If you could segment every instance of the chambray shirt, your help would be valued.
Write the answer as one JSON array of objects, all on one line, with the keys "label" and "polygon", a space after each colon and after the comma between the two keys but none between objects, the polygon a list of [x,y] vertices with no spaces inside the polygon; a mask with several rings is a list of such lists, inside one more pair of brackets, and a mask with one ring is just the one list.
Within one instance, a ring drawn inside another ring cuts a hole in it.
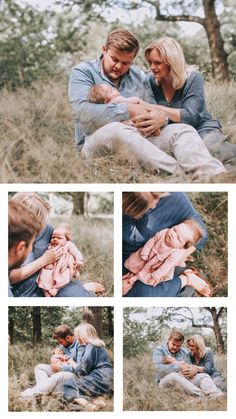
[{"label": "chambray shirt", "polygon": [[213,353],[210,349],[208,349],[205,354],[200,360],[197,364],[196,360],[195,360],[190,351],[190,360],[193,365],[195,365],[203,367],[203,372],[209,374],[212,378],[215,377],[220,376],[220,372],[216,369],[214,362],[214,358]]},{"label": "chambray shirt", "polygon": [[191,363],[189,356],[189,351],[185,348],[180,348],[178,352],[174,354],[170,352],[167,344],[166,344],[155,347],[153,353],[153,363],[156,369],[157,373],[156,378],[156,382],[159,383],[161,379],[162,378],[167,375],[174,372],[179,372],[180,370],[179,366],[175,364],[164,364],[163,362],[163,358],[167,356],[171,356],[175,358],[177,362],[178,361],[183,361],[189,363]]},{"label": "chambray shirt", "polygon": [[149,80],[156,82],[152,73],[147,74],[145,82],[145,95],[144,97],[147,102],[160,105],[167,107],[180,109],[181,121],[182,123],[190,125],[194,127],[202,138],[211,131],[222,128],[220,122],[212,117],[206,106],[204,91],[204,80],[202,74],[196,71],[191,71],[188,76],[182,88],[175,91],[175,94],[170,102],[167,101],[163,93],[161,86],[155,83],[155,96]]},{"label": "chambray shirt", "polygon": [[[117,86],[110,81],[103,71],[101,60],[102,54],[97,59],[89,61],[82,62],[73,69],[70,76],[68,93],[74,116],[75,130],[75,141],[79,151],[84,143],[86,136],[91,134],[97,129],[111,122],[128,120],[130,116],[127,110],[127,104],[120,103],[100,104],[90,103],[88,100],[88,94],[91,87],[96,84],[105,83],[117,89]],[[128,71],[122,77],[118,89],[121,95],[125,97],[137,96],[140,98],[144,98],[144,82],[145,76],[144,72],[137,67],[132,65]]]}]

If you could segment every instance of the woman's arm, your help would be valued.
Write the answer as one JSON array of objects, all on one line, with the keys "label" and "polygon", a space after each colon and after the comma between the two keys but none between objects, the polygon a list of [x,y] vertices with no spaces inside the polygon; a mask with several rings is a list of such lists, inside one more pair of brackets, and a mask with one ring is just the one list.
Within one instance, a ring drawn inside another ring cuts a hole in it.
[{"label": "woman's arm", "polygon": [[48,264],[56,262],[60,257],[62,253],[62,249],[59,245],[53,249],[46,250],[46,251],[41,257],[25,266],[10,271],[9,278],[11,284],[15,284],[29,277],[33,274],[37,272],[42,268]]},{"label": "woman's arm", "polygon": [[178,102],[180,106],[176,107],[172,107],[160,105],[153,104],[149,105],[151,110],[156,110],[163,111],[168,117],[171,121],[175,122],[179,122],[183,123],[188,124],[194,127],[198,126],[203,120],[205,116],[206,110],[205,98],[204,91],[204,83],[203,76],[198,72],[193,72],[189,74],[182,92],[179,93],[179,100]]}]

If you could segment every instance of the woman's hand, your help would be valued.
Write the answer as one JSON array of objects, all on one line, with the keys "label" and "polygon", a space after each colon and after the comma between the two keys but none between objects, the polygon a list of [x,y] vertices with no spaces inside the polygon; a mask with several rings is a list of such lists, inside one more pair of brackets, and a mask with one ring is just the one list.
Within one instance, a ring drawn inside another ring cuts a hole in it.
[{"label": "woman's hand", "polygon": [[164,113],[160,111],[156,110],[151,110],[153,111],[143,113],[143,114],[132,117],[132,121],[141,134],[146,137],[151,136],[155,134],[159,128],[164,126],[166,121],[166,117]]},{"label": "woman's hand", "polygon": [[45,266],[51,263],[53,263],[57,261],[61,256],[63,252],[62,246],[59,245],[55,247],[47,250],[45,252],[42,256],[42,260],[44,264],[43,266]]},{"label": "woman's hand", "polygon": [[188,379],[191,379],[192,378],[197,374],[198,370],[194,365],[189,365],[189,364],[186,366],[181,367],[181,371],[183,376]]}]

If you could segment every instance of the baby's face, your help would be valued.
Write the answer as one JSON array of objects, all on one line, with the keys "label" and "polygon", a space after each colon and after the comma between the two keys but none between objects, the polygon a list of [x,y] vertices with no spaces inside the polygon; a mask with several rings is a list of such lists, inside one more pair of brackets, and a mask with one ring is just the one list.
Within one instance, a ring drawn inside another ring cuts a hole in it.
[{"label": "baby's face", "polygon": [[119,94],[118,90],[115,89],[110,86],[106,85],[103,85],[104,92],[104,96],[107,103],[108,102],[114,98],[118,96],[119,96]]},{"label": "baby's face", "polygon": [[63,229],[57,228],[55,229],[54,229],[51,240],[51,244],[54,246],[59,245],[63,245],[65,244],[67,240],[66,238],[65,231]]},{"label": "baby's face", "polygon": [[166,236],[166,242],[167,242],[169,246],[176,248],[183,248],[186,243],[186,242],[194,240],[193,239],[193,233],[191,229],[187,224],[181,223],[181,224],[174,226],[170,228]]},{"label": "baby's face", "polygon": [[64,355],[64,353],[60,348],[56,348],[53,350],[53,354],[56,355]]}]

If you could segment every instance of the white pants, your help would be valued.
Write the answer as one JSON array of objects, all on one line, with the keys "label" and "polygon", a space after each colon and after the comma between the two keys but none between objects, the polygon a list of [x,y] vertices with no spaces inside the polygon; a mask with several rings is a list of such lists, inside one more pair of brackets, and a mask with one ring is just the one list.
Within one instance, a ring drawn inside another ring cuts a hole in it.
[{"label": "white pants", "polygon": [[26,396],[29,392],[30,395],[43,394],[47,394],[53,392],[62,392],[62,385],[65,380],[75,377],[73,373],[64,371],[53,373],[50,365],[44,364],[38,364],[35,368],[35,376],[36,384],[33,388],[27,389],[24,393]]},{"label": "white pants", "polygon": [[177,123],[168,125],[162,129],[159,136],[146,139],[139,133],[135,127],[118,122],[112,122],[99,129],[87,138],[83,147],[81,154],[86,159],[109,153],[120,154],[132,161],[137,162],[146,169],[158,171],[161,169],[173,174],[177,173],[180,166],[185,172],[196,172],[200,175],[212,176],[225,171],[223,164],[218,160],[212,157],[195,129],[189,125]]},{"label": "white pants", "polygon": [[159,385],[163,388],[173,385],[183,390],[187,393],[199,396],[203,395],[212,396],[219,396],[224,394],[220,389],[218,389],[212,379],[208,374],[204,373],[200,373],[196,374],[193,378],[187,379],[180,373],[171,373],[166,376],[162,378]]}]

